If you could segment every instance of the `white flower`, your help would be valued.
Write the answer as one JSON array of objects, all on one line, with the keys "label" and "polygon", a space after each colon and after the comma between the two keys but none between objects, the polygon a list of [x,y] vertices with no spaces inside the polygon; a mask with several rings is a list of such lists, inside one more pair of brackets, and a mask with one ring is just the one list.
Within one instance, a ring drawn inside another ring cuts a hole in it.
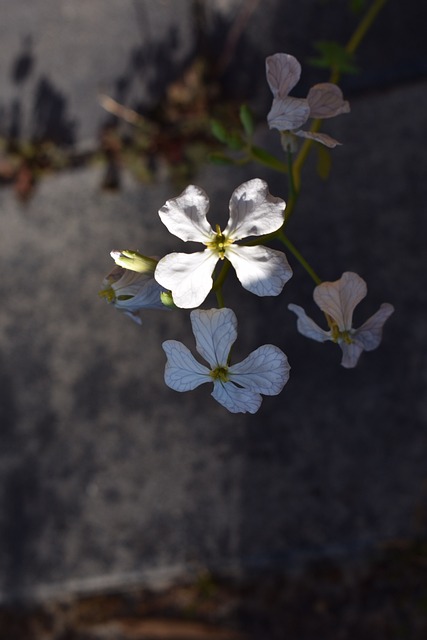
[{"label": "white flower", "polygon": [[203,189],[193,185],[188,186],[181,195],[166,202],[159,212],[160,218],[170,232],[184,241],[195,241],[207,245],[204,251],[191,254],[181,253],[171,253],[160,260],[155,271],[155,278],[164,287],[172,292],[174,302],[178,307],[187,308],[198,307],[206,298],[212,287],[212,275],[218,260],[228,259],[232,264],[243,287],[258,296],[275,296],[280,293],[284,285],[292,275],[292,271],[283,252],[262,246],[240,246],[234,242],[249,236],[259,236],[274,232],[282,226],[284,219],[285,202],[269,193],[267,184],[262,179],[254,179],[240,185],[232,194],[229,205],[230,217],[226,227],[222,232],[217,224],[215,232],[207,220],[206,216],[209,208],[209,199]]},{"label": "white flower", "polygon": [[331,330],[327,331],[322,329],[312,320],[307,316],[303,308],[294,304],[289,304],[288,308],[298,316],[297,326],[298,330],[302,335],[320,342],[331,340],[339,344],[343,353],[341,364],[347,368],[355,367],[362,352],[374,350],[381,343],[383,325],[394,311],[392,304],[383,303],[378,311],[371,317],[358,330],[352,327],[353,312],[358,303],[366,296],[367,288],[365,281],[354,272],[345,272],[340,279],[334,282],[323,282],[315,288],[313,296],[316,303],[325,314]]},{"label": "white flower", "polygon": [[239,364],[229,365],[230,350],[237,337],[237,318],[230,308],[217,309],[192,311],[190,315],[198,353],[209,363],[210,369],[197,361],[187,347],[180,342],[173,340],[165,341],[162,346],[167,356],[165,372],[165,382],[171,388],[180,392],[192,390],[204,383],[211,382],[214,386],[212,397],[233,413],[255,413],[260,407],[262,400],[261,394],[268,395],[277,395],[288,381],[290,369],[286,355],[277,347],[272,345],[265,345],[258,348]]},{"label": "white flower", "polygon": [[[104,279],[102,284],[104,288],[98,293],[116,308],[132,318],[137,324],[141,324],[141,318],[138,312],[143,309],[166,309],[160,297],[164,290],[156,281],[153,276],[156,263],[156,259],[138,256],[145,261],[146,269],[143,273],[125,268],[117,264],[112,270]],[[116,262],[126,259],[125,255],[131,252],[123,252],[114,251],[110,254]],[[133,253],[134,257],[139,254]]]},{"label": "white flower", "polygon": [[283,132],[288,132],[292,135],[312,139],[332,148],[340,143],[326,134],[300,130],[309,118],[330,118],[350,111],[349,103],[343,100],[342,92],[337,85],[330,83],[322,83],[314,85],[309,91],[306,99],[290,97],[289,93],[300,79],[301,65],[291,54],[278,53],[266,58],[266,70],[267,80],[273,95],[272,107],[267,117],[269,128],[275,128]]}]

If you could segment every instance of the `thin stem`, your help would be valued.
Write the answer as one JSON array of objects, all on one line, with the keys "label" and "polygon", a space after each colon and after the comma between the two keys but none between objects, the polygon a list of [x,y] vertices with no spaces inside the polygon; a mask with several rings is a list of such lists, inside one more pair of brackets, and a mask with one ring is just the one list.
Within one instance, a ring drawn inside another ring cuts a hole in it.
[{"label": "thin stem", "polygon": [[318,286],[322,281],[321,279],[295,246],[284,233],[282,230],[277,236],[277,239],[279,239],[296,259],[310,276]]}]

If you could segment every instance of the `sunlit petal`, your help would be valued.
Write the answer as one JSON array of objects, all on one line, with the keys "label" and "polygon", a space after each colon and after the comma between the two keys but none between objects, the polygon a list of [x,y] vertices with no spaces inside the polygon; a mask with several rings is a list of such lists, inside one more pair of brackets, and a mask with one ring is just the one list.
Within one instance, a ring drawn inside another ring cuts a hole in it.
[{"label": "sunlit petal", "polygon": [[219,381],[215,381],[212,395],[217,402],[218,402],[232,413],[249,413],[253,414],[257,412],[262,402],[262,397],[257,393],[237,386],[230,382],[223,383]]},{"label": "sunlit petal", "polygon": [[178,197],[168,200],[159,211],[159,215],[162,221],[170,232],[174,235],[185,241],[194,241],[206,243],[210,240],[213,234],[213,230],[207,220],[206,215],[209,208],[209,200],[207,195],[204,190],[194,185],[189,185]]},{"label": "sunlit petal", "polygon": [[230,379],[245,388],[266,395],[276,395],[280,393],[289,378],[290,367],[286,355],[277,347],[273,345],[263,345],[254,351],[245,359],[241,362],[230,367],[229,370]]},{"label": "sunlit petal", "polygon": [[191,308],[198,307],[205,299],[209,293],[212,287],[212,274],[219,256],[207,249],[205,251],[193,253],[194,254],[172,253],[167,255],[159,261],[155,273],[155,279],[164,287],[172,292],[173,300],[176,306],[183,308]]},{"label": "sunlit petal", "polygon": [[237,320],[233,310],[226,308],[221,309],[199,310],[195,310],[191,312],[191,319],[192,327],[196,340],[196,347],[201,356],[209,363],[212,369],[221,366],[226,366],[230,350],[237,337]]},{"label": "sunlit petal", "polygon": [[212,381],[208,368],[197,362],[192,354],[187,347],[180,342],[173,340],[163,342],[162,346],[167,356],[167,360],[165,368],[165,383],[171,388],[177,391],[182,392],[192,390],[204,383]]},{"label": "sunlit petal", "polygon": [[348,102],[343,99],[343,95],[341,90],[337,85],[330,83],[321,83],[313,86],[308,92],[307,99],[310,109],[310,117],[315,118],[320,118],[324,119],[334,117],[341,114],[350,112],[350,107]]},{"label": "sunlit petal", "polygon": [[269,192],[267,183],[263,180],[257,178],[246,182],[237,187],[231,197],[229,205],[230,213],[229,221],[224,231],[225,237],[236,240],[252,236],[258,236],[273,232],[280,228],[284,221],[284,214],[286,203],[280,198],[272,196]]},{"label": "sunlit petal", "polygon": [[277,53],[266,58],[266,74],[267,80],[274,97],[281,98],[286,97],[299,80],[301,73],[301,65],[295,57],[289,54],[281,53]]},{"label": "sunlit petal", "polygon": [[345,272],[340,279],[334,282],[323,282],[315,288],[313,295],[315,301],[322,311],[330,315],[337,324],[340,331],[347,331],[351,329],[353,312],[358,303],[366,296],[367,288],[365,281],[357,274],[352,272]]},{"label": "sunlit petal", "polygon": [[246,246],[232,245],[226,249],[226,257],[229,259],[236,271],[236,274],[243,287],[249,291],[259,296],[276,296],[280,294],[284,285],[292,277],[292,270],[288,262],[284,253],[264,246]]},{"label": "sunlit petal", "polygon": [[288,309],[295,313],[298,317],[297,324],[297,328],[299,332],[306,337],[319,342],[323,342],[331,339],[331,332],[322,329],[310,318],[306,314],[305,310],[301,307],[295,304],[288,304]]}]

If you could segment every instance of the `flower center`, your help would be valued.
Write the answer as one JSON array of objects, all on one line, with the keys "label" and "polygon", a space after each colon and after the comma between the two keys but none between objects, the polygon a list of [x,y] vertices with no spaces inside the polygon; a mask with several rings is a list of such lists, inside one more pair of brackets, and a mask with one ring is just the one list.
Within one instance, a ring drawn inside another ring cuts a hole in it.
[{"label": "flower center", "polygon": [[353,341],[351,337],[351,334],[349,330],[343,331],[338,330],[338,326],[334,323],[332,327],[331,325],[332,337],[333,341],[337,343],[341,342],[345,342],[347,344],[351,344]]},{"label": "flower center", "polygon": [[229,380],[228,371],[228,367],[226,366],[218,366],[210,372],[210,376],[215,380],[219,380],[221,382],[226,382]]},{"label": "flower center", "polygon": [[223,260],[225,256],[226,247],[232,244],[232,240],[225,237],[220,228],[219,225],[216,225],[216,232],[215,236],[206,246],[214,251],[219,255],[219,259]]},{"label": "flower center", "polygon": [[114,289],[110,286],[106,287],[106,288],[99,291],[98,294],[100,297],[105,298],[108,303],[112,303],[116,299],[116,295]]}]

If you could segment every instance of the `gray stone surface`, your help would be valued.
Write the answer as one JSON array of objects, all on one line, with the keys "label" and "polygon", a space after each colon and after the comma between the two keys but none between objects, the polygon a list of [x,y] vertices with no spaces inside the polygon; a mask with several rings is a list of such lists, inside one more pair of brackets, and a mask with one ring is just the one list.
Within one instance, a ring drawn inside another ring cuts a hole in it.
[{"label": "gray stone surface", "polygon": [[[100,279],[110,269],[109,249],[130,247],[160,254],[177,246],[160,224],[156,211],[175,192],[168,182],[149,187],[127,180],[119,194],[100,192],[101,170],[98,166],[44,178],[28,206],[19,205],[10,189],[0,191],[0,230],[3,270],[0,317],[1,389],[0,512],[1,585],[3,597],[51,586],[56,594],[67,588],[99,588],[125,581],[183,578],[205,567],[215,570],[277,569],[291,566],[317,554],[352,556],[387,538],[426,534],[425,501],[427,442],[425,288],[425,158],[417,137],[426,126],[425,101],[427,86],[421,83],[353,101],[351,115],[330,123],[328,130],[346,143],[334,152],[332,180],[322,184],[310,162],[304,174],[305,189],[289,233],[325,279],[335,279],[345,270],[356,270],[368,281],[369,295],[355,316],[360,322],[386,300],[397,307],[378,351],[364,355],[357,370],[342,370],[335,346],[312,343],[297,334],[293,317],[285,308],[290,301],[302,304],[315,315],[310,283],[299,268],[279,299],[257,299],[230,284],[225,295],[237,312],[241,330],[235,358],[268,341],[277,344],[287,352],[292,366],[291,379],[280,396],[266,399],[256,416],[232,416],[215,404],[205,386],[189,394],[178,394],[163,386],[161,340],[176,337],[193,346],[187,312],[151,312],[140,329],[97,297]],[[254,167],[233,171],[210,167],[202,169],[197,181],[213,198],[212,212],[225,211],[230,193],[242,180],[267,173]],[[272,193],[285,195],[285,187],[276,179],[270,179]],[[275,148],[275,135],[262,129],[258,134]]]}]

